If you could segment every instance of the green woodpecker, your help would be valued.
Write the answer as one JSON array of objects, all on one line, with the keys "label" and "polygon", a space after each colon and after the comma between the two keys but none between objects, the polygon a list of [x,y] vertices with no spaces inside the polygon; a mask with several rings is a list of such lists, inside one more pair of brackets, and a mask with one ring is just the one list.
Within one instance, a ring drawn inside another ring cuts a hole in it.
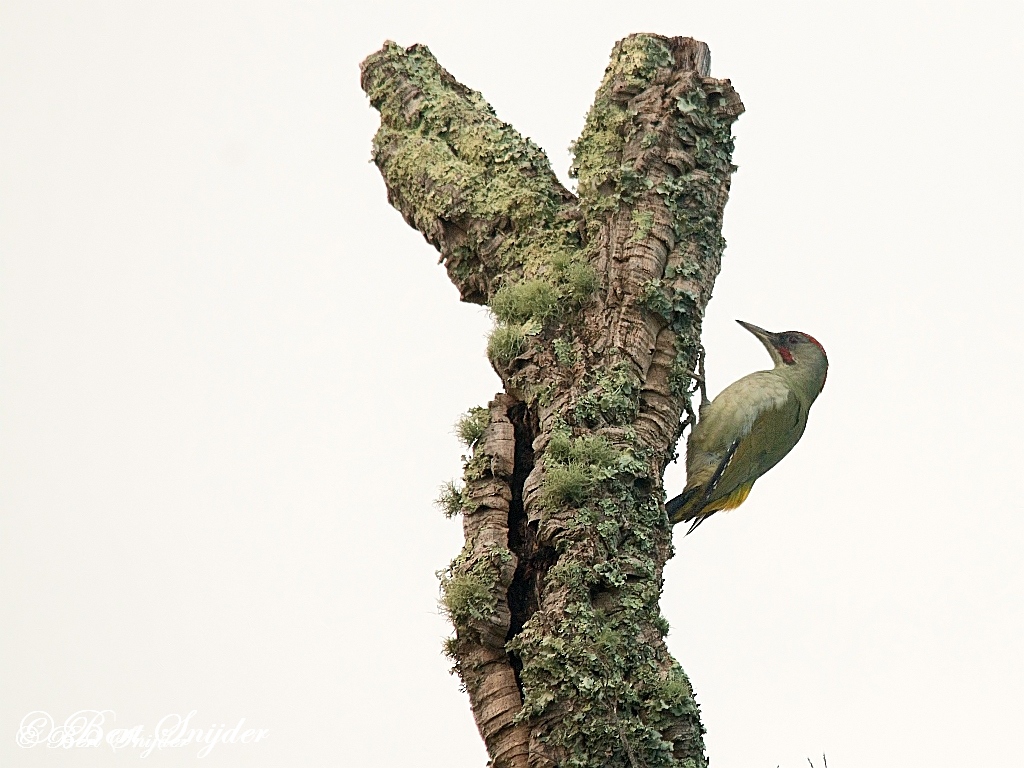
[{"label": "green woodpecker", "polygon": [[701,408],[700,418],[690,435],[686,451],[687,485],[681,494],[667,502],[666,508],[671,524],[693,520],[689,533],[714,512],[736,508],[746,499],[755,481],[780,461],[798,442],[804,431],[810,407],[822,389],[826,378],[828,362],[823,347],[811,336],[798,332],[772,333],[748,323],[736,321],[763,342],[775,364],[774,369],[752,373],[731,384],[712,401]]}]

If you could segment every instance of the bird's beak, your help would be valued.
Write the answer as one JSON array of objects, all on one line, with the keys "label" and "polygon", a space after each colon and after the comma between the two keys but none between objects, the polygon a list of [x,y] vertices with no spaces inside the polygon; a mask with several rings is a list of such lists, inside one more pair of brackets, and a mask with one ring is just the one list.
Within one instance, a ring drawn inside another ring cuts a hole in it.
[{"label": "bird's beak", "polygon": [[760,339],[764,343],[772,343],[772,339],[776,335],[757,326],[737,319],[737,323]]},{"label": "bird's beak", "polygon": [[737,323],[757,337],[767,349],[771,352],[777,347],[777,334],[768,331],[753,324],[738,320]]}]

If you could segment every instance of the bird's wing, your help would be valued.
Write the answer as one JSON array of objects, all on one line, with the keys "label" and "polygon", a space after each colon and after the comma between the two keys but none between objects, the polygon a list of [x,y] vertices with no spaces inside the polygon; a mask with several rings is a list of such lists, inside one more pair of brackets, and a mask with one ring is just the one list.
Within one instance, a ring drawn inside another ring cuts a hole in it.
[{"label": "bird's wing", "polygon": [[805,421],[799,402],[786,383],[770,371],[762,371],[744,377],[723,391],[710,406],[706,417],[693,431],[687,447],[688,488],[700,484],[709,503],[733,493],[740,485],[762,474],[785,456],[800,437]]},{"label": "bird's wing", "polygon": [[712,497],[715,501],[730,495],[742,485],[759,477],[777,464],[795,446],[805,427],[806,419],[796,396],[790,393],[786,400],[761,411],[752,423],[750,431],[740,442],[729,464],[724,471]]}]

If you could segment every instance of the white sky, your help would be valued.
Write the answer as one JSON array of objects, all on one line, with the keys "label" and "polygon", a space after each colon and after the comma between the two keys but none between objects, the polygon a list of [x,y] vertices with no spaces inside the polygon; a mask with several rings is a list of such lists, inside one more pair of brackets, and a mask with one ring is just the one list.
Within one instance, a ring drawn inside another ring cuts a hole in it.
[{"label": "white sky", "polygon": [[[378,120],[358,87],[358,62],[387,39],[426,43],[459,80],[483,92],[501,117],[545,147],[560,177],[615,40],[635,30],[694,36],[711,44],[714,75],[732,78],[748,109],[736,125],[738,171],[725,218],[729,246],[705,328],[712,391],[769,362],[765,353],[732,319],[813,333],[830,352],[830,377],[799,448],[759,484],[745,506],[678,540],[663,599],[672,649],[694,681],[714,768],[797,768],[827,752],[829,768],[1017,766],[1024,685],[1024,520],[1018,495],[1021,456],[1022,198],[1020,4],[1008,2],[881,2],[415,3],[6,2],[0,12],[0,766],[81,766],[138,763],[138,750],[17,748],[13,737],[24,714],[43,709],[60,721],[78,709],[113,709],[121,728],[196,709],[195,724],[269,728],[260,745],[220,745],[199,764],[211,766],[483,766],[486,759],[464,698],[439,651],[448,626],[437,612],[435,572],[459,550],[462,528],[430,506],[438,485],[461,472],[452,423],[465,408],[485,403],[499,386],[482,352],[489,321],[480,308],[460,304],[434,252],[388,205],[368,148]],[[199,763],[192,745],[149,755],[157,767]],[[671,468],[669,490],[682,487],[682,468]]]}]

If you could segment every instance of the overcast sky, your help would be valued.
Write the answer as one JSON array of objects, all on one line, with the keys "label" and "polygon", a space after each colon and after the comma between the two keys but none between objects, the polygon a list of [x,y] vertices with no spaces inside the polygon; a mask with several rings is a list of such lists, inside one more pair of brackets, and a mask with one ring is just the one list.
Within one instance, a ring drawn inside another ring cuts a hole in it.
[{"label": "overcast sky", "polygon": [[[427,44],[453,76],[484,94],[500,117],[543,146],[566,184],[569,154],[616,40],[636,30],[697,37],[711,45],[713,76],[731,78],[748,109],[735,126],[737,171],[724,221],[728,247],[704,329],[711,391],[769,362],[763,348],[732,320],[813,333],[827,348],[832,368],[801,445],[760,483],[744,506],[678,539],[663,598],[671,649],[693,680],[714,768],[799,768],[827,753],[829,768],[1018,766],[1024,677],[1024,519],[1018,494],[1022,453],[1022,88],[1019,3],[991,2],[477,2],[50,2],[4,0],[0,19],[0,764],[15,767],[137,765],[140,750],[18,748],[14,738],[25,714],[41,709],[60,723],[77,710],[109,710],[104,727],[153,729],[162,716],[196,711],[191,725],[268,729],[260,743],[219,745],[201,762],[194,745],[151,753],[150,765],[483,767],[486,759],[464,696],[439,651],[449,626],[438,612],[435,574],[461,547],[461,526],[431,507],[439,484],[461,473],[453,421],[500,387],[485,358],[486,311],[460,302],[433,250],[390,208],[369,151],[378,120],[358,86],[358,62],[387,40]],[[669,493],[683,487],[683,468],[670,468]]]}]

